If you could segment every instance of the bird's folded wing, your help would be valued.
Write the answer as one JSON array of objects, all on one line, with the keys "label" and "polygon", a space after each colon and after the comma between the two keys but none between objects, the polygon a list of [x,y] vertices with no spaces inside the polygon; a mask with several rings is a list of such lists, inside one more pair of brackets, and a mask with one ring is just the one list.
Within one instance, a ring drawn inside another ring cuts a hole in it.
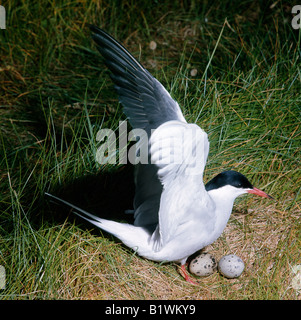
[{"label": "bird's folded wing", "polygon": [[163,186],[163,190],[160,203],[159,220],[160,244],[163,245],[167,243],[181,223],[189,218],[187,215],[192,214],[196,209],[193,204],[195,198],[197,203],[206,202],[207,196],[203,182],[203,173],[209,150],[209,142],[206,133],[198,126],[194,124],[187,124],[177,121],[171,121],[162,125],[153,132],[150,141],[151,162],[158,167],[158,176]]},{"label": "bird's folded wing", "polygon": [[177,102],[173,100],[162,84],[153,77],[126,49],[118,42],[108,34],[95,26],[91,26],[92,36],[97,45],[98,49],[105,59],[105,63],[112,73],[111,77],[114,83],[119,96],[119,100],[124,108],[124,112],[128,118],[133,128],[145,129],[150,135],[150,130],[158,127],[166,121],[175,120],[186,122]]}]

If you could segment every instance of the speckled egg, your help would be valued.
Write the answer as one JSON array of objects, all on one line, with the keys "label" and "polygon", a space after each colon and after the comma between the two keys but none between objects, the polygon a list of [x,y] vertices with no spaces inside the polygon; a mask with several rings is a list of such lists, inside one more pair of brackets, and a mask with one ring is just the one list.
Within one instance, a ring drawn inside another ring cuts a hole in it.
[{"label": "speckled egg", "polygon": [[189,271],[193,274],[203,277],[211,275],[217,268],[217,264],[216,260],[214,256],[208,253],[202,253],[195,258],[191,261],[189,267]]},{"label": "speckled egg", "polygon": [[233,254],[223,256],[220,260],[218,264],[218,268],[221,274],[228,278],[234,278],[239,277],[242,273],[244,269],[244,263],[241,258]]}]

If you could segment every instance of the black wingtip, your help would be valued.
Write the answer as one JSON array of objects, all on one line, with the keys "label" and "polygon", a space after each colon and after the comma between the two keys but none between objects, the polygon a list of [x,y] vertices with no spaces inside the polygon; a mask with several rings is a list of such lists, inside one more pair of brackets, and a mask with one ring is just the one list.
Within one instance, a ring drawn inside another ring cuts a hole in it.
[{"label": "black wingtip", "polygon": [[91,32],[95,32],[96,33],[102,31],[103,33],[103,30],[92,24],[88,24],[88,26]]},{"label": "black wingtip", "polygon": [[104,37],[108,38],[114,41],[116,41],[116,39],[115,39],[108,33],[102,29],[92,24],[90,24],[88,25],[93,37],[93,35],[100,35]]}]

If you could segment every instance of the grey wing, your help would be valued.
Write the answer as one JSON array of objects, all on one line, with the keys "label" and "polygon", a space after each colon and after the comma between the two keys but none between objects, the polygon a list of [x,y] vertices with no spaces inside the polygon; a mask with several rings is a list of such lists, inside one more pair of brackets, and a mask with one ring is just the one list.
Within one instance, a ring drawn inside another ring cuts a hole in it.
[{"label": "grey wing", "polygon": [[92,36],[97,45],[97,48],[105,59],[105,64],[112,72],[111,77],[114,83],[119,96],[119,100],[124,108],[124,112],[128,118],[132,127],[146,130],[149,135],[152,129],[155,129],[167,121],[176,120],[186,122],[178,104],[170,95],[159,81],[154,78],[121,44],[104,31],[94,26],[91,26]]},{"label": "grey wing", "polygon": [[[131,125],[134,129],[144,129],[150,137],[151,130],[157,128],[162,124],[171,120],[177,120],[186,123],[177,101],[173,100],[162,84],[151,75],[121,44],[104,31],[94,26],[91,26],[92,36],[97,45],[99,51],[105,59],[105,63],[112,73],[111,77],[114,83],[119,96],[119,100],[123,106],[123,111],[128,118]],[[162,185],[157,175],[158,167],[151,164],[142,165],[138,164],[135,169],[135,179],[136,189],[134,203],[135,214],[134,215],[136,226],[143,226],[153,231],[158,222],[158,214],[162,189]]]},{"label": "grey wing", "polygon": [[156,165],[150,164],[138,164],[135,168],[135,182],[136,190],[134,200],[134,225],[147,228],[151,233],[154,231],[159,221],[158,212],[159,212],[160,202],[163,187],[158,177],[158,169]]}]

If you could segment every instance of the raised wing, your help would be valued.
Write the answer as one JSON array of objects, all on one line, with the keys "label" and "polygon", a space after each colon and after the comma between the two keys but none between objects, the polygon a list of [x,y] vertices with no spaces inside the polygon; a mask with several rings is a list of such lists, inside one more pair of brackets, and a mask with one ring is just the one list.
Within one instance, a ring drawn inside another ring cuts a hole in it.
[{"label": "raised wing", "polygon": [[173,100],[162,84],[153,77],[126,49],[118,42],[108,34],[95,26],[91,26],[92,36],[97,45],[98,49],[105,59],[105,63],[112,72],[111,78],[115,84],[115,87],[119,95],[119,100],[124,108],[124,112],[128,118],[133,128],[145,129],[150,135],[150,130],[158,127],[166,121],[175,120],[186,122],[177,102]]},{"label": "raised wing", "polygon": [[[162,84],[153,77],[124,47],[108,34],[95,26],[91,26],[92,36],[97,45],[98,49],[105,59],[105,63],[112,73],[111,77],[114,83],[119,96],[119,100],[122,104],[124,108],[124,112],[128,118],[133,128],[145,129],[149,137],[152,129],[155,129],[167,121],[176,120],[186,123],[182,113],[177,102],[173,100]],[[136,226],[143,226],[153,231],[158,223],[158,214],[162,189],[162,185],[159,180],[157,175],[158,167],[151,164],[142,165],[138,164],[135,169],[135,178],[136,190],[134,202],[134,206],[135,212],[134,217]]]}]

